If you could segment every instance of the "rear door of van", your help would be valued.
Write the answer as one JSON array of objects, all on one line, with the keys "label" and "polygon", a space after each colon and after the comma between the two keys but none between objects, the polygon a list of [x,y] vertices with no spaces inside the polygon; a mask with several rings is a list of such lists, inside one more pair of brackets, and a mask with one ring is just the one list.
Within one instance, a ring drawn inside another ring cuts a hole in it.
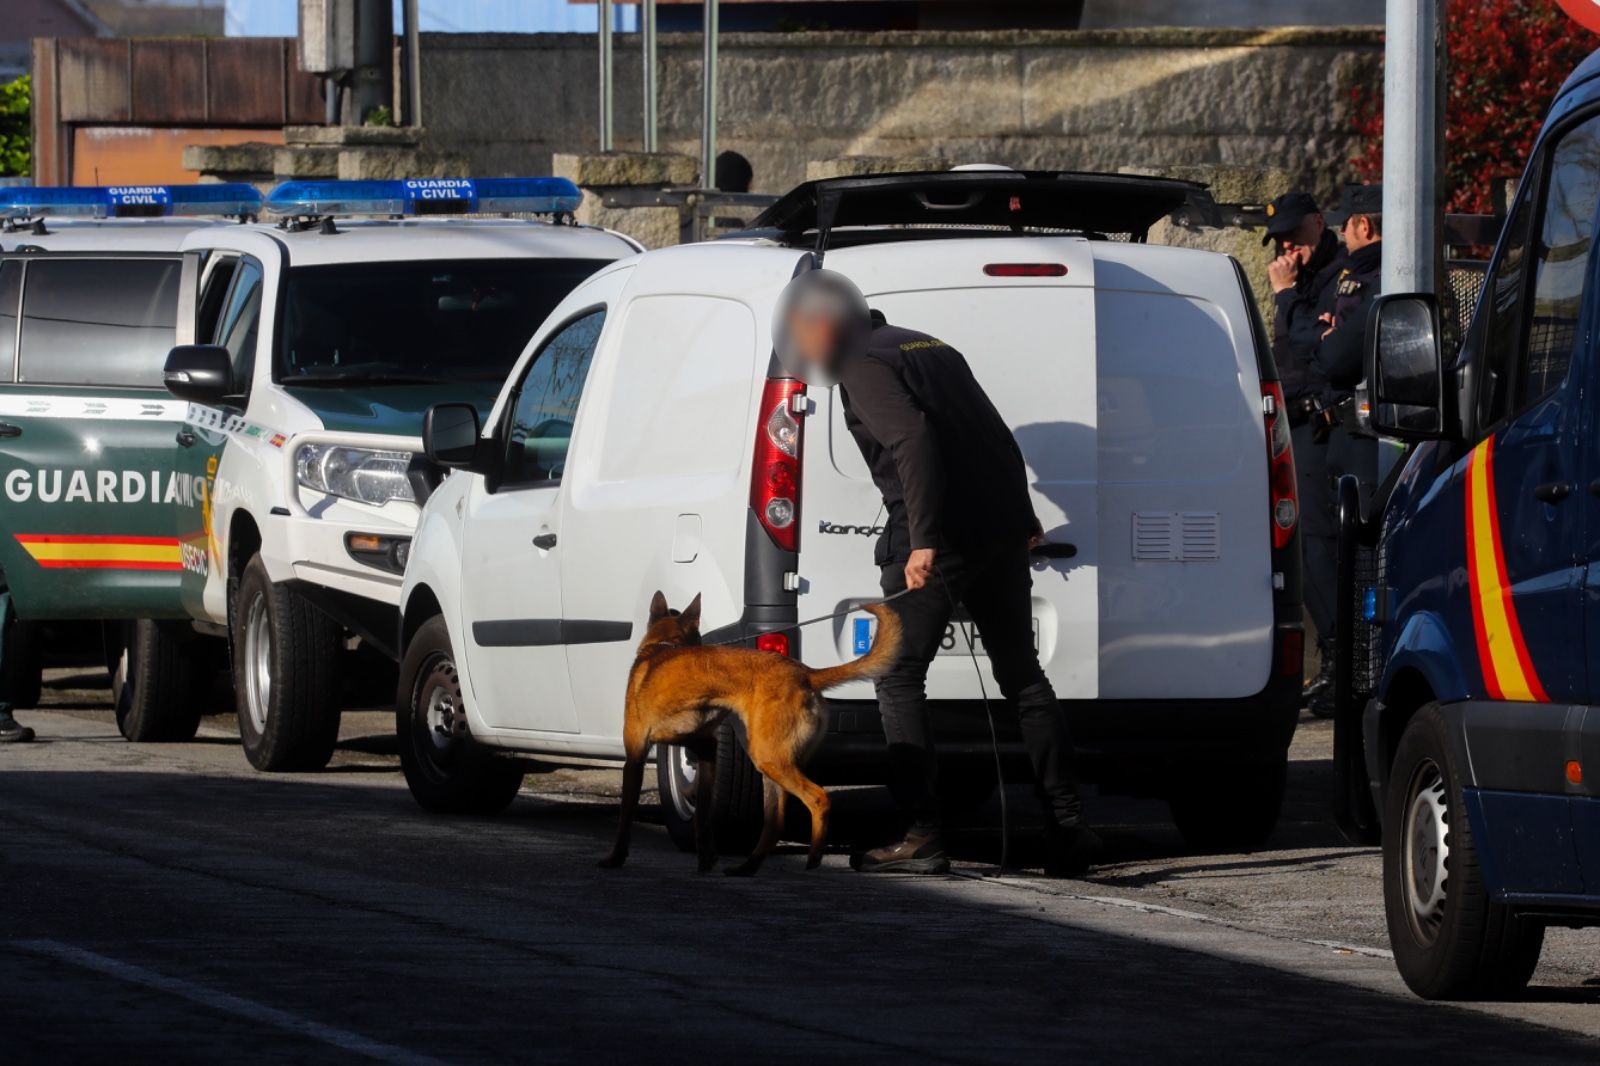
[{"label": "rear door of van", "polygon": [[162,369],[175,337],[182,297],[183,260],[178,254],[33,253],[0,256],[0,482],[6,498],[0,513],[0,564],[20,618],[183,617],[179,593],[182,558],[171,516],[171,494],[186,490],[170,474],[185,407],[162,386]]},{"label": "rear door of van", "polygon": [[[887,244],[830,252],[825,265],[850,276],[891,323],[933,335],[962,351],[982,386],[1012,427],[1028,463],[1037,513],[1052,544],[1071,545],[1072,555],[1035,568],[1034,631],[1042,663],[1062,698],[1091,698],[1099,692],[1098,638],[1100,529],[1096,496],[1097,440],[1094,261],[1088,243],[1071,239],[999,239]],[[831,612],[879,594],[873,548],[884,517],[881,498],[845,422],[839,389],[809,390],[816,407],[806,426],[800,551],[801,617]],[[979,694],[966,642],[972,627],[954,620],[927,679],[930,698],[974,698]],[[812,666],[847,659],[864,651],[871,631],[865,615],[854,615],[834,624],[831,643],[817,626],[805,633],[801,654]],[[1048,264],[1054,276],[999,276],[999,264]],[[840,699],[870,698],[870,685],[861,683],[837,690]]]},{"label": "rear door of van", "polygon": [[[850,275],[892,323],[936,335],[959,349],[1012,428],[1028,464],[1035,506],[1050,542],[1071,556],[1035,559],[1033,593],[1035,638],[1045,670],[1064,699],[1228,698],[1255,694],[1265,686],[1271,666],[1273,605],[1265,434],[1249,309],[1229,260],[1205,253],[1068,238],[1005,238],[881,245],[831,252],[826,265]],[[837,392],[811,389],[818,410],[806,429],[801,555],[801,617],[830,612],[879,594],[872,547],[882,520],[881,501],[845,425]],[[969,628],[958,616],[948,631],[927,683],[930,698],[965,699],[979,695],[967,648]],[[854,657],[871,637],[866,616],[851,616],[834,626],[831,641],[808,632],[802,651],[812,665]],[[865,683],[838,692],[841,699],[871,697]]]}]

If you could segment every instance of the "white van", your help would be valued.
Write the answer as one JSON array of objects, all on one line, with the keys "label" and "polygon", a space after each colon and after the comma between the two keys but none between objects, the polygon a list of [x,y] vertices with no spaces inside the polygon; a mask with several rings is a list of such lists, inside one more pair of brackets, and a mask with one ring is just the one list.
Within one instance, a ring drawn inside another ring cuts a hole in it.
[{"label": "white van", "polygon": [[[456,468],[426,504],[401,592],[403,661],[396,722],[409,786],[426,809],[491,811],[511,802],[524,767],[505,753],[585,760],[620,758],[623,688],[652,591],[679,605],[701,593],[707,641],[736,637],[821,667],[857,656],[872,639],[865,612],[793,633],[784,627],[879,596],[874,552],[882,501],[847,430],[838,393],[783,377],[768,336],[775,302],[790,278],[820,262],[852,278],[890,322],[933,334],[960,349],[1018,437],[1052,550],[1035,564],[1035,624],[1042,664],[1071,714],[1086,773],[1105,788],[1169,797],[1179,826],[1196,846],[1259,843],[1277,819],[1301,682],[1299,538],[1288,425],[1267,344],[1243,271],[1225,255],[1142,244],[1147,228],[1201,191],[1188,183],[1123,176],[989,171],[897,175],[807,183],[785,197],[740,238],[649,252],[604,268],[565,299],[532,340],[481,430],[470,405],[437,405],[427,416],[424,445],[433,460]],[[927,681],[951,805],[983,801],[995,784],[977,679],[957,621]],[[825,784],[883,780],[884,740],[870,684],[836,691],[826,740],[809,771]],[[730,725],[720,747],[716,816],[729,843],[759,822],[759,788]],[[657,755],[664,809],[675,840],[689,844],[692,763],[675,750]],[[1010,758],[1018,760],[1014,715],[1000,710]],[[802,431],[794,456],[784,447],[791,421]]]}]

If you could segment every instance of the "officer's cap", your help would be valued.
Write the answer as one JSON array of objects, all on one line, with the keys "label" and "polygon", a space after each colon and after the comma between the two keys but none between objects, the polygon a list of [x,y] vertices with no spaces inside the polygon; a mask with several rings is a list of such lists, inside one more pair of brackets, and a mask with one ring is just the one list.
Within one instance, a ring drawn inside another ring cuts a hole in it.
[{"label": "officer's cap", "polygon": [[1328,213],[1327,219],[1330,224],[1336,227],[1342,226],[1353,215],[1376,215],[1382,213],[1382,186],[1378,184],[1346,184],[1343,189],[1341,201],[1337,209]]},{"label": "officer's cap", "polygon": [[1288,192],[1269,202],[1266,209],[1267,221],[1266,231],[1262,239],[1263,246],[1276,238],[1292,233],[1308,215],[1319,213],[1320,209],[1312,196],[1305,192]]}]

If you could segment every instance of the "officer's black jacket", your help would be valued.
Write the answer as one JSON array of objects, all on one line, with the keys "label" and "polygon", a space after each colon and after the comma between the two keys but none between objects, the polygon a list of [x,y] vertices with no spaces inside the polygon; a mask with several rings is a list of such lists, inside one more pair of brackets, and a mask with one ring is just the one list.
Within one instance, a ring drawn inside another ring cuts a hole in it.
[{"label": "officer's black jacket", "polygon": [[879,563],[903,558],[916,548],[973,549],[1005,539],[1023,539],[1037,528],[1024,460],[1009,427],[976,380],[962,354],[938,338],[886,324],[877,312],[867,351],[846,358],[837,369],[847,428],[855,439],[887,506],[886,534],[879,550]]},{"label": "officer's black jacket", "polygon": [[1346,393],[1358,383],[1364,372],[1364,336],[1371,303],[1380,294],[1381,274],[1381,240],[1348,254],[1344,259],[1335,283],[1325,295],[1318,314],[1331,314],[1336,322],[1333,330],[1319,339],[1308,360],[1313,370],[1324,377],[1338,393]]},{"label": "officer's black jacket", "polygon": [[1343,249],[1332,230],[1327,228],[1308,262],[1299,272],[1294,286],[1274,295],[1275,313],[1273,327],[1272,350],[1286,399],[1291,401],[1310,396],[1322,397],[1327,390],[1326,378],[1310,365],[1310,356],[1327,325],[1318,321],[1324,296],[1332,291],[1343,264]]}]

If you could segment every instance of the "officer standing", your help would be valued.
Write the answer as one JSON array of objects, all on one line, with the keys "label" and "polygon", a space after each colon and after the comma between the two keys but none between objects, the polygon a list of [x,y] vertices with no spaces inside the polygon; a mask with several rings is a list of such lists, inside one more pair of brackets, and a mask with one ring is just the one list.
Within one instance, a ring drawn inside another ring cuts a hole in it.
[{"label": "officer standing", "polygon": [[1339,479],[1348,473],[1357,477],[1363,511],[1369,504],[1377,483],[1378,440],[1356,417],[1354,390],[1364,374],[1364,338],[1371,304],[1381,291],[1381,217],[1382,193],[1380,185],[1346,185],[1340,208],[1328,216],[1331,224],[1339,226],[1346,250],[1345,261],[1318,317],[1325,329],[1311,355],[1312,366],[1329,380],[1335,399],[1328,438],[1327,461],[1329,483],[1335,493]]},{"label": "officer standing", "polygon": [[1322,669],[1306,686],[1304,698],[1314,711],[1331,713],[1338,526],[1327,474],[1328,413],[1332,398],[1328,379],[1310,360],[1328,325],[1319,316],[1331,306],[1331,294],[1342,266],[1343,250],[1313,197],[1305,192],[1289,192],[1267,204],[1267,228],[1262,243],[1275,242],[1278,255],[1267,270],[1274,295],[1273,352],[1288,409],[1300,507],[1306,605],[1318,634]]},{"label": "officer standing", "polygon": [[11,607],[9,591],[0,586],[0,743],[15,743],[31,741],[35,735],[34,730],[18,722],[13,715],[8,677],[9,671],[5,670],[5,647],[16,623]]},{"label": "officer standing", "polygon": [[1032,505],[1025,463],[1009,427],[982,389],[961,353],[940,339],[887,324],[845,276],[818,269],[798,276],[784,294],[774,331],[780,354],[838,382],[846,422],[884,499],[887,518],[876,552],[884,594],[906,593],[892,604],[903,624],[902,652],[876,687],[890,756],[891,790],[911,825],[902,841],[854,856],[851,863],[862,872],[941,873],[950,867],[941,836],[935,752],[927,721],[925,678],[959,601],[981,634],[1000,693],[1015,705],[1048,828],[1046,873],[1068,877],[1086,870],[1100,850],[1097,835],[1083,823],[1067,717],[1040,665],[1033,643],[1030,550],[1043,536]]}]

